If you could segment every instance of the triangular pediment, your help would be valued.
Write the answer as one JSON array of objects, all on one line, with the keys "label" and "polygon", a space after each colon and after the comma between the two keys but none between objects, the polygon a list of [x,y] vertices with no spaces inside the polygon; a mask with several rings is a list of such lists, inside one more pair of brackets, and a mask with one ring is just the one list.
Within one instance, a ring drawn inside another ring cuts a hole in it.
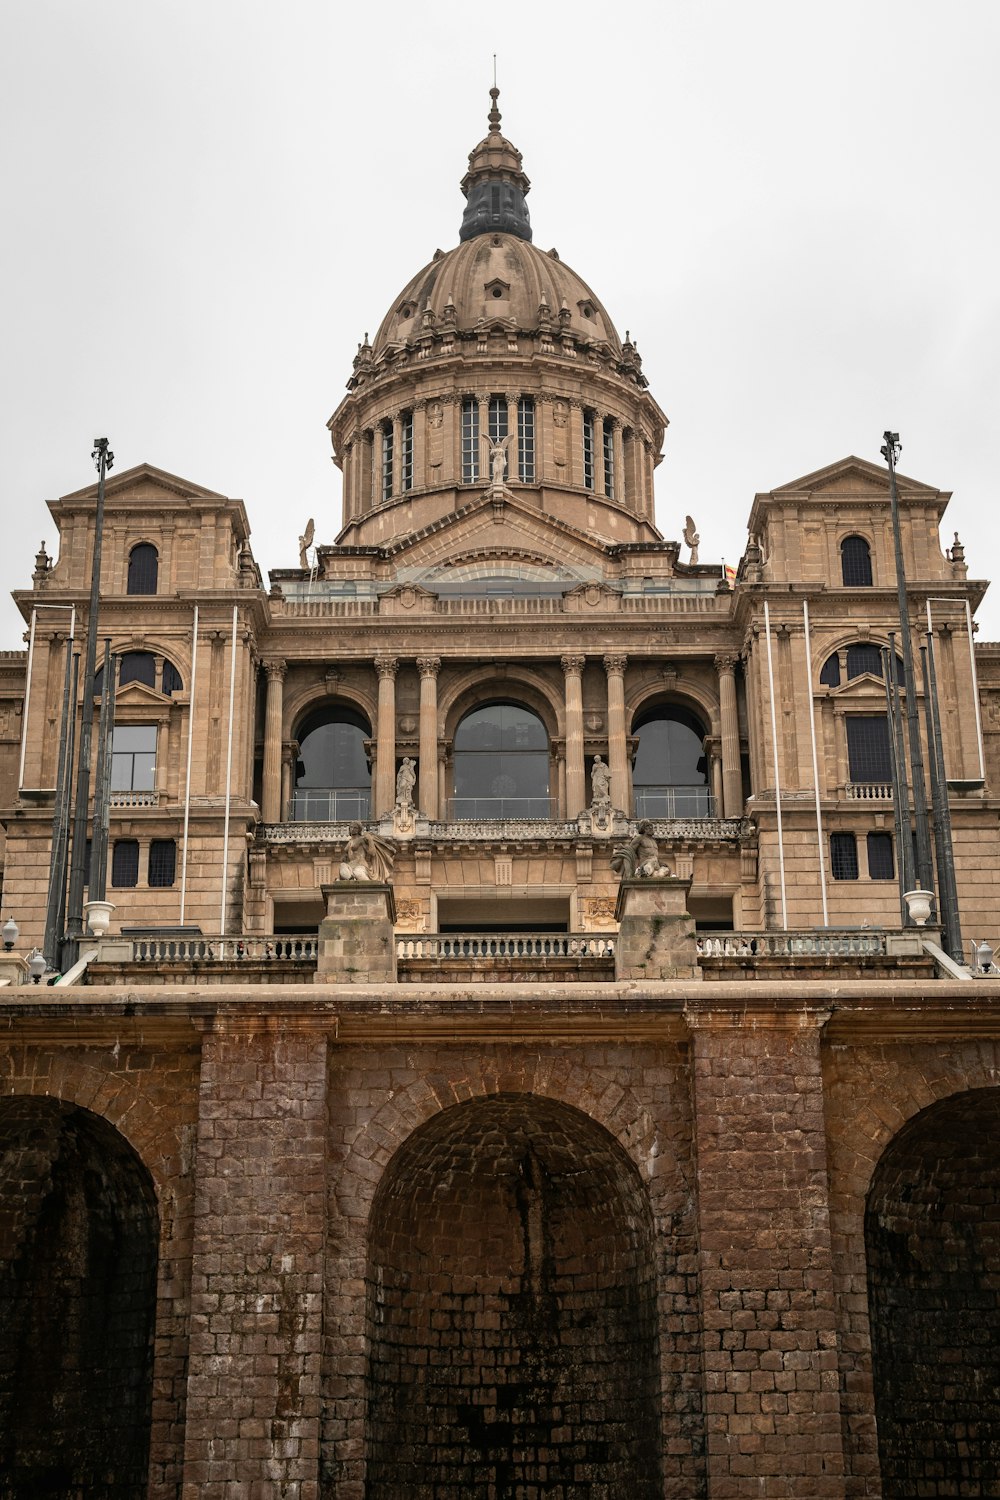
[{"label": "triangular pediment", "polygon": [[507,493],[499,505],[487,495],[415,533],[393,543],[387,551],[397,569],[452,567],[462,557],[529,557],[578,577],[590,576],[595,569],[603,569],[607,556],[606,548],[586,533],[566,523],[540,513]]},{"label": "triangular pediment", "polygon": [[[143,463],[125,471],[108,475],[105,484],[106,504],[118,503],[126,498],[130,501],[147,501],[162,504],[166,498],[176,505],[178,500],[213,501],[225,502],[228,497],[147,463]],[[96,481],[88,486],[60,497],[59,505],[70,505],[84,501],[97,500],[98,486]]]},{"label": "triangular pediment", "polygon": [[[889,493],[888,472],[885,466],[852,455],[756,497],[759,501],[807,498],[814,501],[852,499],[887,501]],[[900,499],[935,501],[944,497],[938,489],[897,473],[897,488]]]},{"label": "triangular pediment", "polygon": [[151,707],[155,706],[158,711],[162,711],[163,705],[172,701],[170,697],[143,683],[136,681],[132,681],[118,688],[115,697],[116,715],[124,709]]}]

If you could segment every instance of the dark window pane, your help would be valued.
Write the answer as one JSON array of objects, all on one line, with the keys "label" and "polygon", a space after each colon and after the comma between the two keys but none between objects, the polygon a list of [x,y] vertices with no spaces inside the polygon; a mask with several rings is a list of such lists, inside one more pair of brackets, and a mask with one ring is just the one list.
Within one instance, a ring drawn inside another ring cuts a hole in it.
[{"label": "dark window pane", "polygon": [[150,887],[169,887],[174,884],[176,864],[176,845],[174,840],[153,840],[150,845],[148,871],[148,883]]},{"label": "dark window pane", "polygon": [[861,536],[848,536],[843,539],[841,546],[843,585],[848,586],[859,587],[870,587],[873,582],[869,543]]},{"label": "dark window pane", "polygon": [[549,816],[549,763],[548,740],[544,726],[534,713],[517,704],[503,703],[486,706],[467,715],[455,732],[453,815],[460,818],[491,817],[540,818]]},{"label": "dark window pane", "polygon": [[131,682],[136,681],[155,688],[155,658],[151,652],[138,651],[123,654],[120,662],[119,685],[124,686]]},{"label": "dark window pane", "polygon": [[839,656],[836,652],[828,657],[822,668],[820,676],[820,684],[831,687],[839,687],[841,678]]},{"label": "dark window pane", "polygon": [[853,833],[833,833],[831,837],[831,869],[834,880],[853,880],[859,877],[856,841]]},{"label": "dark window pane", "polygon": [[133,790],[148,791],[153,790],[155,782],[156,745],[157,731],[155,725],[120,725],[113,728],[112,741],[111,790],[116,791]]},{"label": "dark window pane", "polygon": [[889,783],[892,777],[889,730],[887,717],[883,715],[853,715],[846,718],[849,768],[851,782],[866,782]]},{"label": "dark window pane", "polygon": [[868,643],[860,643],[849,646],[847,654],[847,674],[849,681],[866,672],[881,677],[882,671],[881,651],[878,646]]},{"label": "dark window pane", "polygon": [[165,661],[163,667],[162,690],[164,694],[169,695],[182,689],[182,680],[178,670],[170,661]]},{"label": "dark window pane", "polygon": [[313,714],[299,730],[300,743],[291,814],[294,819],[308,821],[339,821],[368,818],[370,809],[371,776],[364,745],[371,733],[368,723],[350,709],[330,707]]},{"label": "dark window pane", "polygon": [[138,885],[139,847],[137,840],[119,840],[114,844],[112,864],[112,886],[119,888],[130,888]]},{"label": "dark window pane", "polygon": [[895,873],[892,835],[881,832],[870,832],[867,836],[868,873],[871,879],[880,880],[894,880]]},{"label": "dark window pane", "polygon": [[133,548],[129,557],[127,584],[127,594],[132,595],[153,595],[157,592],[158,572],[158,558],[157,549],[151,544],[141,543]]}]

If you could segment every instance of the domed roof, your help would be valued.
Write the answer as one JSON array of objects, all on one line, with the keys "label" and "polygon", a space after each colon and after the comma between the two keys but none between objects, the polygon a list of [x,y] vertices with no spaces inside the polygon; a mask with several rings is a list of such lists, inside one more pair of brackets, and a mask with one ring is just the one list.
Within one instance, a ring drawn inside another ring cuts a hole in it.
[{"label": "domed roof", "polygon": [[444,327],[467,333],[500,321],[506,326],[528,331],[547,325],[558,335],[568,332],[580,343],[606,344],[614,356],[622,354],[621,340],[606,310],[583,279],[559,258],[555,251],[543,252],[528,241],[508,233],[479,234],[446,253],[440,253],[405,286],[382,321],[371,347],[374,362],[391,347],[416,343],[424,333],[439,334]]}]

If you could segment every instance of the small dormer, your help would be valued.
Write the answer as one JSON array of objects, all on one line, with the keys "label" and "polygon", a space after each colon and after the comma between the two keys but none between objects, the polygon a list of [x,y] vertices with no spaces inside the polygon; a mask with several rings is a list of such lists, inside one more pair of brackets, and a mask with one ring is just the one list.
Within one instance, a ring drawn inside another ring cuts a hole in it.
[{"label": "small dormer", "polygon": [[494,278],[486,283],[484,288],[487,304],[492,301],[508,300],[511,288],[509,283],[499,278]]}]

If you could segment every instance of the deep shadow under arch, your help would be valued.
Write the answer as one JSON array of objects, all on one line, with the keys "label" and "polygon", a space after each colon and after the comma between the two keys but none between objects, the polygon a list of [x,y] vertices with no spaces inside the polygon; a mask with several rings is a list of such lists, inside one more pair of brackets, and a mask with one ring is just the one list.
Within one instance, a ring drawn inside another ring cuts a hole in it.
[{"label": "deep shadow under arch", "polygon": [[928,1108],[911,1120],[889,1145],[875,1169],[867,1202],[865,1227],[877,1425],[884,1500],[908,1500],[917,1495],[997,1496],[1000,1492],[1000,1089],[960,1093]]},{"label": "deep shadow under arch", "polygon": [[536,1096],[499,1095],[448,1108],[414,1132],[390,1163],[377,1193],[370,1220],[367,1283],[367,1496],[384,1500],[433,1494],[437,1500],[508,1500],[531,1494],[560,1498],[611,1495],[647,1500],[662,1496],[655,1270],[652,1217],[645,1189],[631,1160],[606,1130],[576,1108]]},{"label": "deep shadow under arch", "polygon": [[54,1099],[23,1096],[0,1101],[0,1497],[5,1500],[139,1500],[147,1493],[152,1345],[156,1284],[158,1216],[152,1179],[131,1146],[108,1122],[87,1110]]}]

